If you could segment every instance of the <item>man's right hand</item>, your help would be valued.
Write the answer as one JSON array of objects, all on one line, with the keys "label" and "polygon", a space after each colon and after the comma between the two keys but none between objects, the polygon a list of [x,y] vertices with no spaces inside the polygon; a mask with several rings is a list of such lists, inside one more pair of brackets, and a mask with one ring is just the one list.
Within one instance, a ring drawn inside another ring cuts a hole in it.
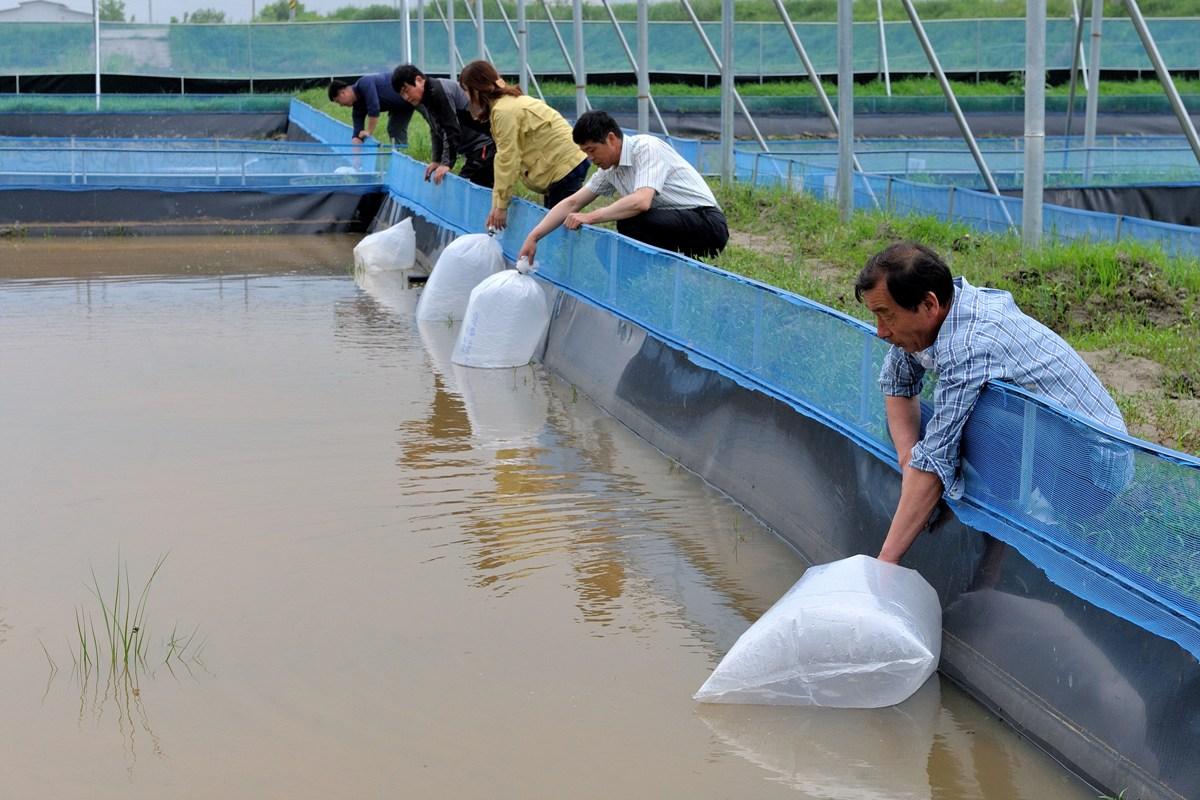
[{"label": "man's right hand", "polygon": [[363,144],[363,139],[358,136],[353,136],[351,140],[351,144],[359,145]]},{"label": "man's right hand", "polygon": [[520,250],[518,255],[518,259],[522,258],[526,258],[531,266],[533,265],[537,247],[537,241],[531,237],[527,237]]},{"label": "man's right hand", "polygon": [[426,166],[424,174],[424,181],[430,181],[431,177],[437,168],[442,165],[437,162],[431,162]]}]

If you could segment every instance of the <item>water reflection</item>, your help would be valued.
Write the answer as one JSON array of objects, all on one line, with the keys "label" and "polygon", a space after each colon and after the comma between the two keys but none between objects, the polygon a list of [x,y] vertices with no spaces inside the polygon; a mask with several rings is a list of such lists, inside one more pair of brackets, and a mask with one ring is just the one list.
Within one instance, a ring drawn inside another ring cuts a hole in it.
[{"label": "water reflection", "polygon": [[[774,598],[755,596],[729,575],[724,562],[737,561],[748,539],[771,536],[708,488],[698,490],[673,463],[653,451],[619,453],[609,429],[612,422],[571,388],[551,379],[537,366],[497,370],[471,369],[450,361],[459,326],[438,321],[417,321],[412,317],[419,292],[409,289],[406,280],[373,280],[377,276],[357,275],[356,280],[372,306],[352,305],[361,315],[354,326],[378,330],[357,332],[354,340],[404,346],[407,338],[394,334],[397,328],[415,329],[430,365],[431,395],[425,411],[398,424],[399,465],[415,470],[400,488],[419,497],[414,522],[432,521],[445,512],[461,516],[461,525],[476,583],[502,595],[513,591],[536,572],[568,562],[580,620],[603,629],[625,618],[617,630],[649,630],[649,603],[628,594],[632,585],[692,611],[668,622],[694,627],[703,642],[729,644]],[[468,469],[481,467],[491,472],[491,488],[468,490],[461,484]],[[702,541],[696,533],[709,527],[714,515],[731,523],[718,541]],[[649,491],[645,475],[665,473],[669,480]],[[697,519],[695,527],[679,521]]]},{"label": "water reflection", "polygon": [[809,796],[842,800],[926,800],[934,796],[928,768],[937,731],[941,697],[938,675],[933,675],[911,699],[891,708],[867,710],[829,709],[802,707],[701,704],[696,713],[728,750],[773,774],[777,779]]}]

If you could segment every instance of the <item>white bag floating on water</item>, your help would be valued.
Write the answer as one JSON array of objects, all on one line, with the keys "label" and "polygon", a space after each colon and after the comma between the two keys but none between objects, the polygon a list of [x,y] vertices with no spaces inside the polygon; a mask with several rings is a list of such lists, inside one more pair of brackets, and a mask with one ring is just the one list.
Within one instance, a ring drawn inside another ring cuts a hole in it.
[{"label": "white bag floating on water", "polygon": [[463,324],[451,360],[456,364],[471,367],[494,368],[522,366],[530,362],[549,322],[550,312],[543,290],[532,276],[513,270],[505,270],[487,278],[472,290]]},{"label": "white bag floating on water", "polygon": [[457,238],[446,247],[439,257],[422,292],[417,309],[417,320],[456,321],[464,319],[471,292],[482,280],[504,269],[505,263],[500,243],[488,234],[469,234]]},{"label": "white bag floating on water", "polygon": [[732,648],[694,697],[703,702],[828,706],[843,708],[878,708],[900,703],[917,691],[938,666],[941,640],[941,608],[936,592],[916,571],[860,555],[808,569],[798,582],[734,643]]},{"label": "white bag floating on water", "polygon": [[411,217],[407,217],[386,229],[364,237],[354,248],[354,259],[356,269],[374,272],[412,269],[415,263],[416,251],[415,234]]}]

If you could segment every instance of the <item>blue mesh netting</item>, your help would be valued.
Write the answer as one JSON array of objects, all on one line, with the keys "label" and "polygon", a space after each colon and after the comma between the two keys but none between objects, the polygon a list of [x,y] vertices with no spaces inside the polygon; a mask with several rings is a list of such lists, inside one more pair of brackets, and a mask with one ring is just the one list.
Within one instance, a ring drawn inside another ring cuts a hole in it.
[{"label": "blue mesh netting", "polygon": [[[399,62],[400,23],[394,19],[356,22],[320,22],[237,24],[159,24],[101,23],[101,71],[112,74],[207,78],[285,78],[348,75],[391,69]],[[0,22],[0,75],[87,74],[94,66],[92,26],[87,22],[56,23]],[[1024,20],[1020,19],[928,20],[924,24],[944,68],[950,73],[1017,72],[1023,69]],[[747,76],[802,75],[803,69],[781,22],[737,22],[734,63],[738,74]],[[714,74],[714,66],[690,22],[651,22],[650,27],[650,70],[658,73]],[[1200,40],[1200,19],[1149,19],[1149,24],[1164,59],[1176,70],[1200,69],[1195,41]],[[1104,19],[1104,68],[1151,71],[1152,67],[1128,18]],[[588,71],[594,74],[630,72],[628,61],[611,24],[605,20],[584,22]],[[886,23],[889,64],[894,72],[929,73],[929,66],[909,23],[901,21]],[[532,19],[528,22],[530,63],[538,74],[567,74],[566,64],[548,22]],[[799,23],[795,27],[817,70],[825,75],[837,72],[835,23]],[[1047,69],[1070,69],[1073,25],[1069,19],[1050,19],[1046,31]],[[432,10],[425,24],[425,70],[445,73],[449,64],[447,30]],[[855,24],[854,70],[875,75],[879,65],[878,31],[874,22]],[[502,20],[488,20],[484,34],[494,60],[504,71],[516,71],[516,48]],[[473,23],[460,19],[455,26],[457,47],[468,60],[478,47]],[[703,24],[711,41],[720,41],[719,22]],[[635,22],[621,23],[628,41],[635,40]]]},{"label": "blue mesh netting", "polygon": [[[1012,386],[988,386],[969,422],[964,437],[965,497],[950,504],[963,521],[1006,542],[1047,572],[1051,579],[1092,603],[1175,641],[1200,658],[1200,460],[1127,437],[1112,434]],[[886,347],[865,324],[805,299],[677,255],[650,248],[607,230],[587,228],[573,234],[559,229],[539,245],[539,277],[634,322],[735,381],[776,398],[836,429],[889,464],[895,463],[877,378]],[[438,187],[423,180],[424,165],[398,154],[389,165],[385,187],[404,205],[457,232],[480,232],[490,206],[490,192],[455,178]],[[510,259],[545,211],[520,199],[510,208],[509,225],[499,239]],[[885,185],[876,183],[871,193],[856,188],[856,195],[881,196]],[[827,175],[792,175],[792,185]],[[759,172],[778,182],[779,172]]]},{"label": "blue mesh netting", "polygon": [[[940,219],[963,222],[983,231],[998,232],[1020,225],[1022,217],[1022,200],[1017,197],[998,196],[972,189],[869,174],[855,174],[855,206],[862,208],[884,207],[897,214],[933,215]],[[1126,238],[1153,241],[1172,255],[1200,257],[1200,228],[1138,219],[1044,204],[1043,227],[1046,235],[1065,241],[1078,240],[1107,241]],[[735,155],[738,179],[766,186],[790,185],[793,190],[807,192],[821,198],[835,198],[836,168],[809,163],[807,159],[738,151]],[[716,155],[716,171],[719,172],[719,148],[711,147]],[[702,158],[704,168],[712,164]],[[674,145],[677,138],[668,137]]]},{"label": "blue mesh netting", "polygon": [[51,138],[0,138],[0,187],[72,189],[83,190],[106,187],[167,189],[172,191],[244,188],[296,191],[310,189],[377,187],[382,177],[373,164],[374,155],[364,158],[354,146],[254,141]]}]

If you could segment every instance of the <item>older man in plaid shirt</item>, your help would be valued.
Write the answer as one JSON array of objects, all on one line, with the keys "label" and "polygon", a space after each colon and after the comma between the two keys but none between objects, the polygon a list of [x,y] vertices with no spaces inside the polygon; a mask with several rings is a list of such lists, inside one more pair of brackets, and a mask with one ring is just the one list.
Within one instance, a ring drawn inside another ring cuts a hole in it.
[{"label": "older man in plaid shirt", "polygon": [[[905,241],[891,246],[869,259],[855,283],[855,296],[876,316],[878,336],[892,344],[880,374],[890,432],[897,451],[902,477],[900,501],[878,558],[897,563],[927,523],[942,494],[958,499],[964,490],[959,458],[963,429],[984,386],[991,380],[1017,384],[1097,423],[1122,433],[1127,431],[1119,409],[1090,368],[1068,344],[1042,324],[1022,313],[1008,292],[973,287],[962,278],[954,278],[937,253],[920,244]],[[937,372],[933,412],[922,437],[919,395],[926,370]],[[1092,503],[1092,514],[1112,499],[1120,477],[1103,486],[1072,487],[1073,494],[1103,495],[1104,500]]]}]

